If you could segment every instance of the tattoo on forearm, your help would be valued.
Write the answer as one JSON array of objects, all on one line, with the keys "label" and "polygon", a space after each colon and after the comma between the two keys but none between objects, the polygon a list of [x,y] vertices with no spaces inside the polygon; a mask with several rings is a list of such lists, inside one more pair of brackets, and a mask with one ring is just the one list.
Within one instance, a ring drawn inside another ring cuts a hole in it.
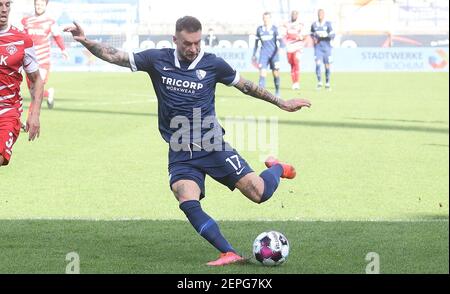
[{"label": "tattoo on forearm", "polygon": [[243,93],[254,97],[271,103],[278,106],[280,105],[281,99],[277,97],[265,89],[257,85],[250,81],[246,80],[243,85],[240,89]]},{"label": "tattoo on forearm", "polygon": [[92,54],[101,59],[106,61],[120,66],[129,67],[130,65],[128,56],[126,53],[106,44],[99,43],[95,42],[85,42],[85,46]]}]

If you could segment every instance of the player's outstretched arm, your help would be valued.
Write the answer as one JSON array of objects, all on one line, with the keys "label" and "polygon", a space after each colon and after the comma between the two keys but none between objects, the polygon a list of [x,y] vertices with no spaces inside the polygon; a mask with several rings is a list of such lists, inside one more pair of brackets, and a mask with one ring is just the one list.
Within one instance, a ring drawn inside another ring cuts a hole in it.
[{"label": "player's outstretched arm", "polygon": [[32,101],[31,102],[28,114],[25,131],[28,132],[29,137],[29,141],[33,141],[34,139],[39,137],[40,131],[40,121],[39,119],[40,115],[41,105],[43,97],[44,84],[41,78],[39,70],[31,73],[27,73],[27,76],[30,82],[30,92]]},{"label": "player's outstretched arm", "polygon": [[303,107],[310,107],[311,105],[310,101],[303,99],[298,99],[284,100],[274,95],[265,89],[257,85],[251,81],[245,79],[241,77],[239,81],[235,86],[238,89],[243,93],[251,96],[268,102],[273,104],[277,106],[281,109],[290,112],[294,112],[299,110]]},{"label": "player's outstretched arm", "polygon": [[83,30],[80,25],[76,22],[73,23],[75,25],[64,28],[63,32],[70,32],[75,40],[79,42],[91,52],[95,56],[101,59],[110,63],[125,67],[130,67],[130,63],[128,54],[113,47],[109,45],[101,43],[87,39]]}]

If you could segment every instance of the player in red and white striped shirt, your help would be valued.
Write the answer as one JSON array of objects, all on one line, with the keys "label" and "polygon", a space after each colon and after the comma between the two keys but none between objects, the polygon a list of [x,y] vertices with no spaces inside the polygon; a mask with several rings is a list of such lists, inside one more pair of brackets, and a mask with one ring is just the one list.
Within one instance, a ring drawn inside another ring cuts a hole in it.
[{"label": "player in red and white striped shirt", "polygon": [[11,7],[11,0],[0,0],[0,166],[9,164],[12,153],[12,148],[19,135],[21,125],[20,118],[22,111],[22,99],[20,95],[20,85],[23,79],[22,74],[22,69],[24,69],[30,82],[30,91],[32,100],[30,106],[32,110],[29,111],[25,129],[29,134],[30,142],[39,136],[40,128],[39,118],[43,91],[43,82],[40,76],[39,67],[31,38],[27,35],[9,24],[9,15]]},{"label": "player in red and white striped shirt", "polygon": [[299,83],[300,77],[300,62],[299,58],[303,48],[303,43],[304,37],[302,33],[303,28],[303,24],[298,21],[298,12],[294,10],[291,13],[291,19],[289,23],[285,24],[286,34],[284,38],[286,46],[287,54],[287,58],[291,68],[292,89],[296,90],[300,87]]},{"label": "player in red and white striped shirt", "polygon": [[[45,13],[47,8],[48,0],[34,0],[35,15],[24,17],[22,20],[22,24],[26,33],[30,35],[33,41],[40,67],[41,77],[45,85],[48,81],[51,64],[51,38],[53,37],[57,45],[61,50],[63,58],[67,59],[68,55],[65,49],[64,41],[61,32],[56,23],[56,21]],[[47,98],[47,104],[49,108],[53,108],[54,104],[54,88],[50,88],[44,91],[44,97]]]}]

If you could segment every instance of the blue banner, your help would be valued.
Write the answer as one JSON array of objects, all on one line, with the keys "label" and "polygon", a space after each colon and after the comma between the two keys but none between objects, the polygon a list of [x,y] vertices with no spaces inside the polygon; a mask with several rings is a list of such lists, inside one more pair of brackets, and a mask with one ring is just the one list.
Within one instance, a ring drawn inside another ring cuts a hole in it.
[{"label": "blue banner", "polygon": [[[418,47],[413,48],[333,48],[332,61],[333,72],[449,72],[448,48]],[[52,56],[53,64],[53,69],[57,71],[119,71],[124,69],[107,63],[93,56],[86,49],[79,47],[74,48],[69,48],[70,59],[65,61],[60,58],[60,53],[58,49],[54,49]],[[251,63],[252,50],[245,48],[219,48],[209,49],[207,47],[206,51],[212,52],[219,56],[224,58],[227,62],[239,71],[246,72],[258,71]],[[301,66],[301,72],[315,72],[314,50],[311,48],[306,48],[300,56]],[[289,72],[290,68],[287,62],[286,54],[283,51],[280,55],[281,67],[281,71],[285,72]]]}]

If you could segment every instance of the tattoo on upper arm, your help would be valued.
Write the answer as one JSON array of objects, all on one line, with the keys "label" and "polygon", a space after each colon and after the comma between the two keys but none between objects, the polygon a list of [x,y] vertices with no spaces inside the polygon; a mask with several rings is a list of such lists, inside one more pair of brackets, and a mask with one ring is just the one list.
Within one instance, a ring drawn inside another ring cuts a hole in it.
[{"label": "tattoo on upper arm", "polygon": [[271,103],[275,105],[279,106],[281,100],[277,97],[265,89],[248,80],[243,80],[243,83],[239,83],[238,85],[238,89],[245,94]]}]

